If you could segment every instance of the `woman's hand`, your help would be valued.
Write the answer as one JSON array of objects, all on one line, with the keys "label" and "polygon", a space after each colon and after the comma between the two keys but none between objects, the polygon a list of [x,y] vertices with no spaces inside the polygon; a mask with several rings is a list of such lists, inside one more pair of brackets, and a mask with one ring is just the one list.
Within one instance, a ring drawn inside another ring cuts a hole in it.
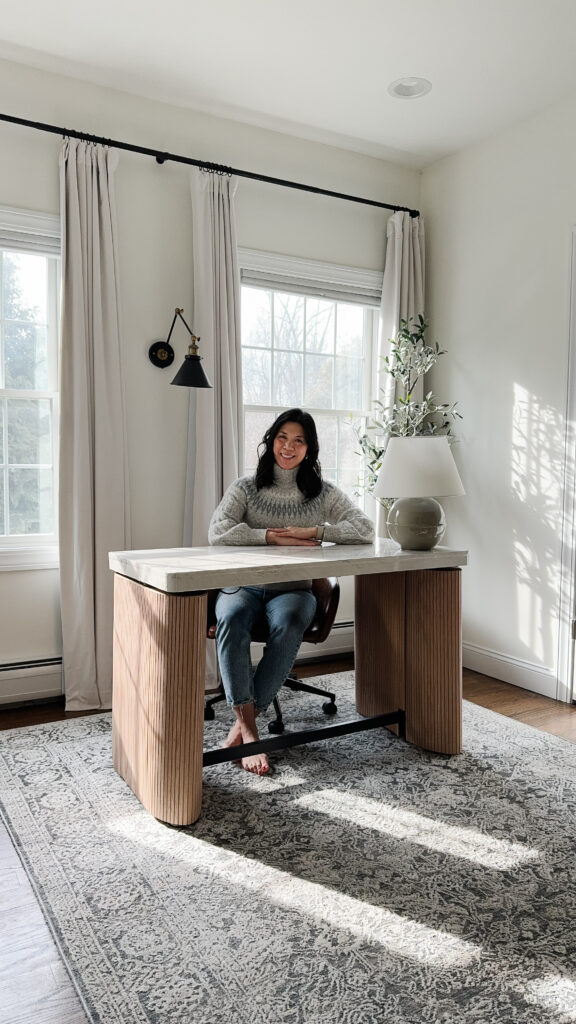
[{"label": "woman's hand", "polygon": [[321,542],[317,538],[317,527],[297,527],[271,528],[266,531],[266,543],[274,545],[295,546],[319,546]]}]

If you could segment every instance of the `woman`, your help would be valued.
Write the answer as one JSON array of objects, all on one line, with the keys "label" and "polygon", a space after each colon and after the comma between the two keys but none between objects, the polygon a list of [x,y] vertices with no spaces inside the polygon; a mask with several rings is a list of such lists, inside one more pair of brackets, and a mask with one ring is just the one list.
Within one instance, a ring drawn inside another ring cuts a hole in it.
[{"label": "woman", "polygon": [[[259,461],[254,477],[242,477],[230,486],[213,516],[209,530],[209,542],[213,544],[318,546],[324,541],[357,544],[372,543],[374,535],[373,523],[338,487],[322,480],[316,427],[312,416],[300,409],[292,409],[281,414],[266,432],[259,448]],[[259,737],[255,719],[272,702],[292,666],[304,633],[314,618],[316,601],[311,591],[311,581],[223,589],[216,600],[216,637],[221,676],[228,704],[233,708],[236,719],[224,745],[228,746],[257,741]],[[250,659],[250,639],[253,626],[263,613],[268,620],[269,636],[262,659],[253,673]],[[268,756],[260,754],[242,759],[243,768],[257,775],[269,772]]]}]

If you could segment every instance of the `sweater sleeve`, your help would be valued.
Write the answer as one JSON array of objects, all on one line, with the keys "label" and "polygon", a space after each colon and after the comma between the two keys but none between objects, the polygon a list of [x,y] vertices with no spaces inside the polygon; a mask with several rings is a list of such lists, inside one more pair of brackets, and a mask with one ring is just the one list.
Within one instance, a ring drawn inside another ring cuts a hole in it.
[{"label": "sweater sleeve", "polygon": [[347,495],[336,486],[331,486],[328,492],[325,507],[327,523],[324,527],[323,540],[341,544],[366,544],[373,543],[375,532],[373,523],[367,515],[353,503]]},{"label": "sweater sleeve", "polygon": [[220,503],[213,514],[208,531],[208,540],[211,545],[266,545],[266,530],[250,528],[245,521],[245,517],[247,509],[247,496],[241,480],[237,480],[229,487]]}]

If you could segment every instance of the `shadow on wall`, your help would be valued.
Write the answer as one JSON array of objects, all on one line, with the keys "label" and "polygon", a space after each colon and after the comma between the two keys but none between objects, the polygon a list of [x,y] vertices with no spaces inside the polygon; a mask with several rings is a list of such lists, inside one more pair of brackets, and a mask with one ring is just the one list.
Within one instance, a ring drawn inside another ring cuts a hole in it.
[{"label": "shadow on wall", "polygon": [[[516,506],[514,515],[513,540],[518,637],[526,648],[528,660],[550,666],[556,666],[561,607],[563,506],[564,498],[564,452],[567,439],[571,451],[574,444],[574,427],[570,424],[571,438],[565,438],[566,425],[563,417],[558,410],[546,404],[522,385],[515,383],[512,425],[511,487]],[[571,552],[564,554],[571,560]]]}]

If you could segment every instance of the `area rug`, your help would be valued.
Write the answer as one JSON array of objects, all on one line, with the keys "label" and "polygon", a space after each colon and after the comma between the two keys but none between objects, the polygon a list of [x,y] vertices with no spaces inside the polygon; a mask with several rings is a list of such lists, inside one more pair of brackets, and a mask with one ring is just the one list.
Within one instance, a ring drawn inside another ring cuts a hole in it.
[{"label": "area rug", "polygon": [[[497,1024],[563,1024],[576,1018],[576,746],[466,703],[464,753],[455,757],[431,755],[379,729],[273,754],[273,775],[259,779],[230,764],[205,769],[203,815],[195,825],[181,829],[167,827],[149,816],[111,767],[109,714],[0,733],[0,790],[3,816],[91,1021],[106,1024],[374,1024]],[[282,700],[288,727],[309,727],[323,719],[319,698],[290,693]],[[339,717],[353,717],[351,672],[322,679],[338,693]],[[206,729],[206,746],[216,745],[225,733],[229,714],[223,705]]]}]

